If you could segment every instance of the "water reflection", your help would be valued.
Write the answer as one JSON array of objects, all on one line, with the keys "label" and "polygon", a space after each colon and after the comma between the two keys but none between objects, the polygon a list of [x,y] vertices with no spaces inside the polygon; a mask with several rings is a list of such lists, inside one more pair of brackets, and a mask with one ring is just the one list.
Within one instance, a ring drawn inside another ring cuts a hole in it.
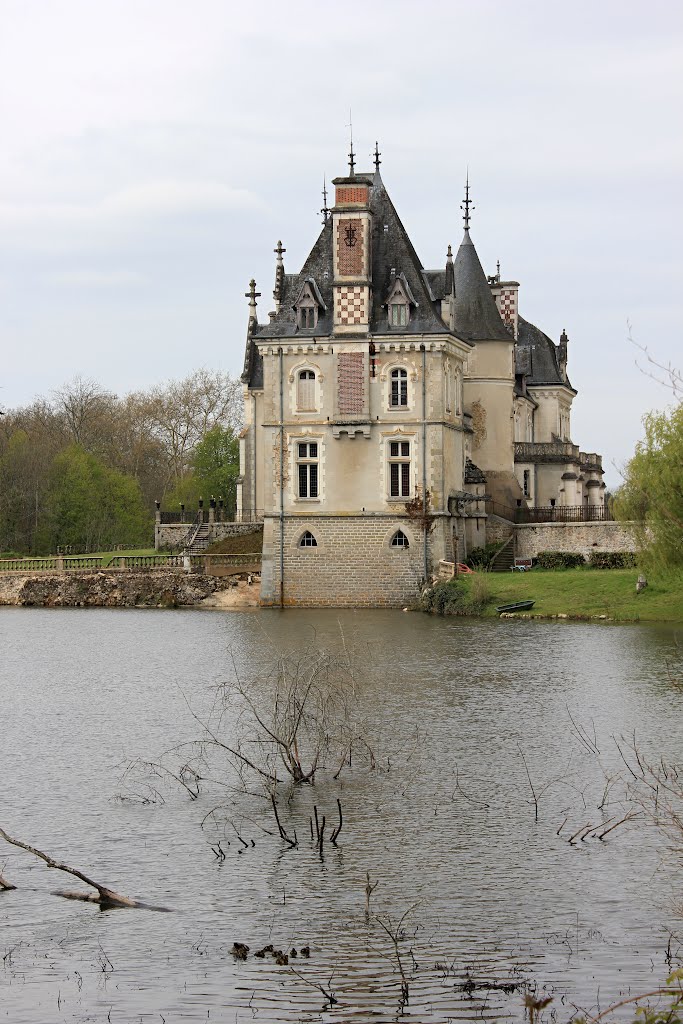
[{"label": "water reflection", "polygon": [[[655,628],[441,620],[390,612],[253,612],[227,615],[183,612],[3,609],[0,615],[3,797],[2,827],[129,895],[174,908],[175,914],[111,913],[49,897],[55,874],[7,846],[0,861],[19,891],[0,895],[2,1008],[15,1024],[42,1021],[392,1021],[399,1012],[401,980],[392,939],[364,913],[366,874],[377,884],[370,905],[391,930],[407,911],[398,948],[410,990],[404,1018],[437,1022],[522,1016],[522,986],[555,997],[545,1016],[570,1019],[573,1002],[588,1009],[630,991],[646,990],[666,975],[666,925],[676,877],[672,861],[661,871],[661,839],[652,830],[631,822],[606,842],[567,843],[572,828],[599,819],[604,776],[573,727],[567,710],[595,741],[604,765],[619,761],[612,737],[637,731],[642,743],[663,756],[679,756],[676,722],[682,697],[666,681],[666,660],[674,648],[673,631]],[[291,851],[277,838],[268,800],[244,794],[226,771],[193,802],[181,789],[160,783],[161,803],[119,800],[122,767],[136,757],[153,758],[198,732],[189,707],[206,708],[216,684],[231,677],[231,650],[243,672],[257,676],[281,649],[301,650],[311,643],[360,656],[366,714],[379,743],[375,771],[345,771],[337,783],[324,773],[314,788],[298,791],[282,810],[302,841]],[[337,849],[326,844],[322,860],[308,832],[313,803],[333,820],[339,795],[345,821]],[[279,966],[269,957],[236,961],[230,952],[235,941],[290,950],[310,945],[311,958]],[[219,804],[216,829],[201,829],[200,822]],[[537,792],[539,822],[520,749]],[[219,837],[226,856],[222,863],[210,849]],[[339,1000],[331,1009],[322,989]]]}]

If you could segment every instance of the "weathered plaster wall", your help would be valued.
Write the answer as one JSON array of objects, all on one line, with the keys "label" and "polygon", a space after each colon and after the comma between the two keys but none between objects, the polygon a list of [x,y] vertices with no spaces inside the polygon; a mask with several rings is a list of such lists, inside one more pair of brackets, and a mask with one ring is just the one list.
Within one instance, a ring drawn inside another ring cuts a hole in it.
[{"label": "weathered plaster wall", "polygon": [[636,547],[633,535],[626,523],[607,522],[570,523],[550,523],[534,525],[520,525],[515,527],[516,538],[515,553],[518,558],[534,558],[542,551],[557,551],[581,553],[588,558],[592,550],[601,551],[635,551]]}]

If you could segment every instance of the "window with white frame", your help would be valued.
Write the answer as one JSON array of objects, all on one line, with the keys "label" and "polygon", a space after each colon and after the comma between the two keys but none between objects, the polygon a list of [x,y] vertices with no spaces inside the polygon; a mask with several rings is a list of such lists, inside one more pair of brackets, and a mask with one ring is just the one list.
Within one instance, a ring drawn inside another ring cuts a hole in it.
[{"label": "window with white frame", "polygon": [[300,540],[299,545],[301,547],[317,547],[317,541],[314,535],[310,531],[306,530],[303,534]]},{"label": "window with white frame", "polygon": [[316,376],[314,371],[306,369],[298,372],[297,377],[297,408],[301,411],[315,411],[316,407],[315,396],[315,382]]},{"label": "window with white frame", "polygon": [[297,473],[298,497],[305,499],[318,498],[319,494],[319,447],[318,442],[297,442]]},{"label": "window with white frame", "polygon": [[408,405],[408,378],[407,371],[402,368],[396,368],[391,371],[390,378],[391,383],[390,392],[390,406],[393,408],[406,408]]},{"label": "window with white frame", "polygon": [[395,548],[408,549],[409,547],[409,542],[408,538],[403,531],[398,529],[391,539],[391,546]]},{"label": "window with white frame", "polygon": [[410,450],[411,446],[409,441],[399,440],[388,442],[389,490],[389,498],[409,498],[411,493],[411,457]]}]

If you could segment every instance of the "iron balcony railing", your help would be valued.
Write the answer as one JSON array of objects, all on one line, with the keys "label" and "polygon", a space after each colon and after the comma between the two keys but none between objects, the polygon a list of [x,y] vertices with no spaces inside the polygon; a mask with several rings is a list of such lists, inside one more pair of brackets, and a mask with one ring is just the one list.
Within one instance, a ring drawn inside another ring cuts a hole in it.
[{"label": "iron balcony railing", "polygon": [[614,517],[609,504],[599,505],[520,507],[512,508],[488,499],[485,506],[486,514],[495,515],[519,525],[539,523],[613,521]]}]

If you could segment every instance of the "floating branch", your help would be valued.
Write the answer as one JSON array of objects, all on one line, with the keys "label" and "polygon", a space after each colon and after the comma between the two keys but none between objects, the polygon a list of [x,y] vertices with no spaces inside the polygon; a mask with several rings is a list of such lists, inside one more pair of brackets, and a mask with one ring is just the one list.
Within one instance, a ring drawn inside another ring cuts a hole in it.
[{"label": "floating branch", "polygon": [[17,887],[6,880],[0,871],[0,891],[7,891],[16,890]]},{"label": "floating branch", "polygon": [[47,854],[28,844],[22,842],[12,837],[0,827],[0,837],[10,844],[32,854],[45,862],[48,867],[73,875],[90,886],[97,890],[97,895],[84,893],[59,891],[54,894],[70,899],[96,903],[103,907],[124,907],[154,909],[142,903],[121,895],[101,884],[91,879],[82,872],[65,864],[56,861]]}]

